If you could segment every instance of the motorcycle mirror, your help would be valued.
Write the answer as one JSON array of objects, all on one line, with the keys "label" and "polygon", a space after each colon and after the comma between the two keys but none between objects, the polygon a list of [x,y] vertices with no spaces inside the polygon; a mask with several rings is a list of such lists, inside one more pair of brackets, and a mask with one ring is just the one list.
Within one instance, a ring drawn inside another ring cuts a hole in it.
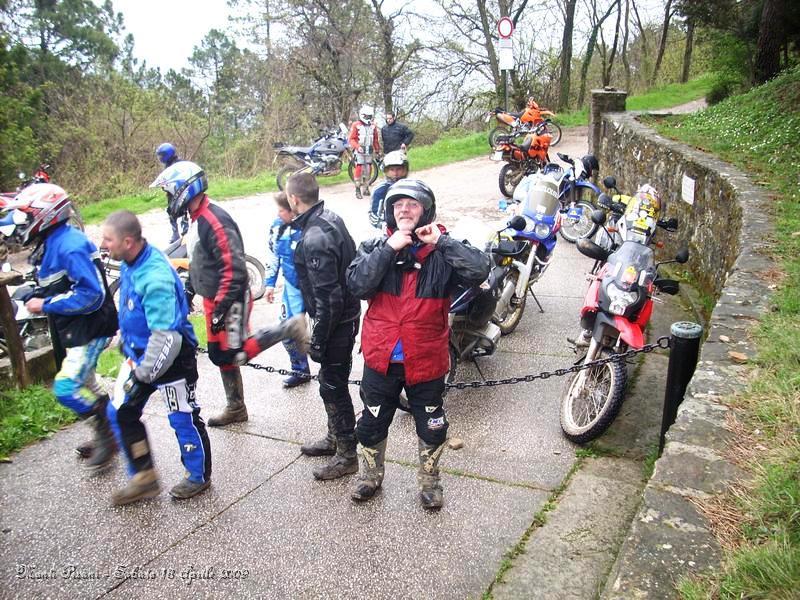
[{"label": "motorcycle mirror", "polygon": [[606,221],[606,215],[605,211],[597,209],[592,212],[591,217],[592,222],[598,225],[603,225]]},{"label": "motorcycle mirror", "polygon": [[565,162],[569,164],[573,164],[572,158],[571,160],[569,156],[568,156],[562,153],[557,153],[558,158]]},{"label": "motorcycle mirror", "polygon": [[662,292],[671,295],[676,295],[679,291],[679,282],[675,280],[669,279],[656,279],[653,283],[658,290]]},{"label": "motorcycle mirror", "polygon": [[605,262],[608,258],[610,252],[590,240],[584,238],[577,241],[576,246],[580,253],[590,258]]},{"label": "motorcycle mirror", "polygon": [[675,259],[677,263],[683,264],[687,262],[689,258],[689,252],[688,248],[684,247],[685,248],[680,249],[676,255]]},{"label": "motorcycle mirror", "polygon": [[525,218],[519,215],[515,215],[508,223],[508,227],[518,231],[524,230],[526,226]]},{"label": "motorcycle mirror", "polygon": [[597,201],[599,205],[606,209],[611,209],[613,202],[610,196],[602,192],[598,197]]},{"label": "motorcycle mirror", "polygon": [[616,202],[612,203],[611,209],[614,213],[619,214],[624,214],[626,208],[625,204],[624,204],[620,202]]},{"label": "motorcycle mirror", "polygon": [[616,178],[613,176],[606,176],[603,181],[603,185],[608,189],[616,189]]}]

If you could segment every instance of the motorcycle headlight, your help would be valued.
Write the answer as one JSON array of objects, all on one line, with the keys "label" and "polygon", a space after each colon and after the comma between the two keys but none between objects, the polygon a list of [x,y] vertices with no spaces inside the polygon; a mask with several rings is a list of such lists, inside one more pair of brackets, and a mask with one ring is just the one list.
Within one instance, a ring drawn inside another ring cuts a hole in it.
[{"label": "motorcycle headlight", "polygon": [[609,312],[618,315],[624,315],[626,309],[638,299],[638,293],[633,291],[626,291],[621,289],[612,281],[607,285],[606,292],[610,302]]},{"label": "motorcycle headlight", "polygon": [[542,238],[546,238],[550,236],[551,232],[551,228],[549,225],[542,223],[537,223],[534,229],[534,233],[537,237]]}]

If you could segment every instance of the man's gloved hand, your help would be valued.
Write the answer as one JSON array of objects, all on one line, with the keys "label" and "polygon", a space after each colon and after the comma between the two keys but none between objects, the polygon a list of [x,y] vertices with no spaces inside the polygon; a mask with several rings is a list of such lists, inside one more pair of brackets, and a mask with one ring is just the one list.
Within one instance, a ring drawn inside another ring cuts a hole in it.
[{"label": "man's gloved hand", "polygon": [[225,314],[213,313],[212,317],[210,329],[213,334],[217,334],[221,332],[225,327]]},{"label": "man's gloved hand", "polygon": [[320,363],[323,361],[325,354],[325,349],[320,343],[312,341],[309,347],[309,357],[315,362]]},{"label": "man's gloved hand", "polygon": [[130,375],[123,385],[123,389],[129,400],[136,399],[143,395],[149,396],[149,393],[146,393],[146,389],[144,384],[136,378],[134,371],[131,371]]}]

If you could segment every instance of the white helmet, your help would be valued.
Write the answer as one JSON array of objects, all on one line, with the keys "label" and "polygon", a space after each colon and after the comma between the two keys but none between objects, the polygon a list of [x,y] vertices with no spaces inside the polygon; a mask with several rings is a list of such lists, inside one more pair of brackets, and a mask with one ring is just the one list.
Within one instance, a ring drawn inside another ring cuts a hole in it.
[{"label": "white helmet", "polygon": [[372,120],[374,116],[374,110],[372,106],[365,104],[361,106],[360,113],[360,117],[363,122],[369,124]]},{"label": "white helmet", "polygon": [[150,184],[150,188],[159,187],[169,194],[168,213],[175,218],[182,215],[190,201],[207,190],[208,186],[206,175],[201,167],[195,163],[188,161],[179,161],[168,167]]}]

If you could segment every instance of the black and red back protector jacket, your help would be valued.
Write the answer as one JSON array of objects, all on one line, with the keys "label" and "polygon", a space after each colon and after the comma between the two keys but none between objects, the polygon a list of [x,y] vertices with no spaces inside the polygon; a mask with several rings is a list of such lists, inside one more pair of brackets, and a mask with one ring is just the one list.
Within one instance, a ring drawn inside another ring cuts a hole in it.
[{"label": "black and red back protector jacket", "polygon": [[187,249],[190,260],[190,281],[195,293],[213,301],[215,306],[214,311],[215,315],[224,315],[234,301],[242,301],[248,286],[248,276],[242,237],[239,229],[232,217],[224,209],[212,203],[206,195],[195,212],[190,215],[194,225],[187,238]]}]

